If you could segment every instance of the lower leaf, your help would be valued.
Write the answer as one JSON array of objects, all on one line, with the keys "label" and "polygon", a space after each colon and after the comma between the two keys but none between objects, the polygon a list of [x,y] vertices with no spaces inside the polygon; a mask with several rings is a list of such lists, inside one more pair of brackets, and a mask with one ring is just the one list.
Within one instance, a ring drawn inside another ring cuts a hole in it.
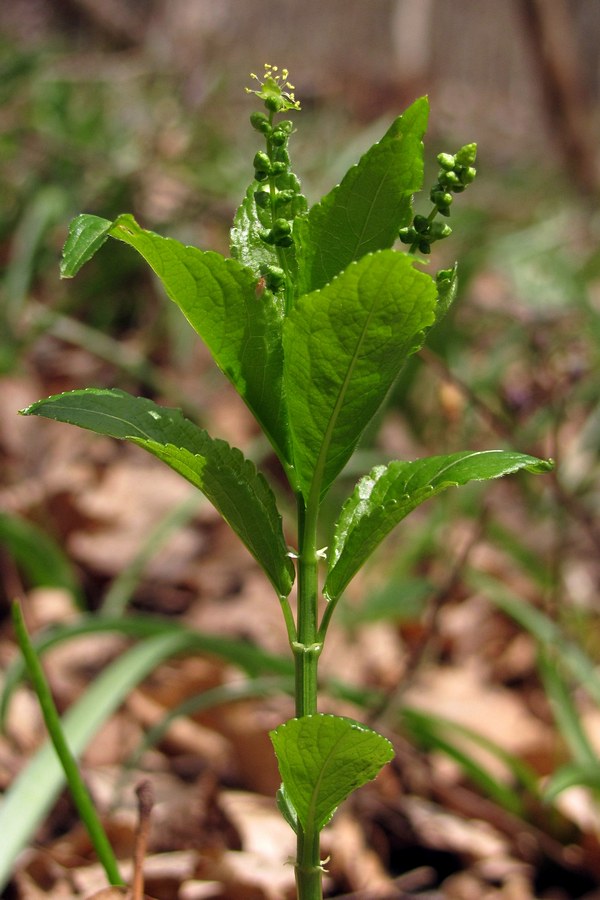
[{"label": "lower leaf", "polygon": [[381,735],[366,726],[348,718],[331,715],[312,715],[289,720],[270,733],[283,783],[279,803],[284,799],[286,807],[295,810],[298,821],[306,834],[317,834],[331,818],[338,805],[356,789],[374,778],[382,767],[394,757],[392,744]]},{"label": "lower leaf", "polygon": [[61,394],[39,401],[21,412],[25,415],[36,415],[80,426],[104,435],[131,441],[161,459],[201,490],[241,539],[268,576],[280,597],[288,597],[293,581],[293,567],[288,555],[280,517],[272,490],[252,462],[244,457],[241,451],[228,445],[225,441],[214,439],[181,414],[179,410],[162,407],[145,398],[134,397],[120,390],[86,389]]}]

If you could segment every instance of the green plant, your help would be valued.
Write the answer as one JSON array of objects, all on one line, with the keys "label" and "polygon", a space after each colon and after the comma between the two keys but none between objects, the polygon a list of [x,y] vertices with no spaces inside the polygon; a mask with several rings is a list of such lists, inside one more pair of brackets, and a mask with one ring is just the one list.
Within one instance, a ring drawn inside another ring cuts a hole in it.
[{"label": "green plant", "polygon": [[[438,272],[435,279],[416,265],[415,252],[428,253],[433,243],[451,232],[436,216],[448,217],[454,193],[460,192],[474,179],[475,144],[466,145],[455,155],[439,154],[440,172],[430,194],[432,209],[428,216],[413,215],[412,196],[423,184],[423,139],[428,117],[427,98],[418,99],[325,197],[309,210],[290,165],[289,142],[294,123],[281,115],[300,109],[285,71],[268,66],[254,91],[266,110],[252,113],[251,125],[264,136],[265,148],[254,156],[254,178],[237,213],[231,233],[232,258],[186,246],[143,229],[128,214],[111,221],[84,214],[73,221],[64,251],[62,275],[71,278],[110,236],[132,247],[147,261],[256,418],[281,463],[297,506],[297,534],[290,552],[272,488],[240,450],[210,436],[177,411],[117,390],[88,389],[57,395],[33,404],[22,413],[66,422],[137,444],[168,464],[201,490],[236,532],[267,575],[281,604],[294,662],[296,716],[270,734],[283,778],[277,804],[297,835],[296,879],[300,899],[320,899],[323,867],[319,850],[320,832],[339,804],[356,788],[373,778],[394,753],[385,737],[351,719],[317,713],[318,665],[333,612],[348,584],[387,534],[419,504],[450,487],[525,470],[544,473],[552,464],[514,451],[464,452],[375,466],[358,484],[341,509],[330,546],[320,549],[321,510],[325,497],[351,457],[364,430],[383,403],[405,361],[422,345],[430,329],[445,313],[456,295],[456,267]],[[407,253],[392,249],[398,237],[410,247]],[[297,602],[295,614],[291,599],[295,579]],[[327,568],[321,588],[320,564]]]}]

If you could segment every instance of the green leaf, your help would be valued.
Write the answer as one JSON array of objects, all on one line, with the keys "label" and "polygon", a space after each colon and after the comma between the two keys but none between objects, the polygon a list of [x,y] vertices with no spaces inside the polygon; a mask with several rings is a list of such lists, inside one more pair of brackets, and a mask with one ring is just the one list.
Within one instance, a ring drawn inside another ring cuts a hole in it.
[{"label": "green leaf", "polygon": [[70,225],[67,240],[63,249],[63,256],[60,268],[61,278],[72,278],[81,268],[100,248],[108,238],[112,223],[108,220],[92,215],[83,214],[73,219]]},{"label": "green leaf", "polygon": [[435,284],[429,276],[413,267],[413,257],[390,250],[383,250],[355,262],[322,290],[300,297],[284,324],[284,380],[296,473],[305,498],[322,496],[350,457],[364,429],[385,398],[405,360],[421,345],[424,332],[434,321],[437,298]]},{"label": "green leaf", "polygon": [[[223,258],[220,254],[191,247],[142,229],[130,215],[121,215],[111,224],[108,234],[132,247],[147,261],[162,283],[167,294],[179,307],[210,350],[216,363],[233,384],[262,427],[282,461],[288,459],[288,435],[284,415],[281,384],[282,380],[281,315],[276,302],[268,292],[259,297],[256,292],[256,275],[235,260]],[[81,242],[75,242],[64,261],[75,271],[101,244],[94,244],[94,251],[82,253],[78,248]],[[87,234],[86,220],[98,217],[80,216],[72,225],[73,233]]]},{"label": "green leaf", "polygon": [[308,834],[318,833],[330,819],[339,804],[353,791],[374,778],[382,767],[394,757],[393,747],[388,740],[368,727],[348,718],[329,715],[313,715],[289,720],[270,733],[277,758],[287,803],[291,804],[304,831]]},{"label": "green leaf", "polygon": [[571,762],[567,763],[553,772],[544,787],[542,797],[546,803],[553,803],[561,792],[575,786],[583,786],[589,788],[596,793],[600,793],[600,759],[593,764]]},{"label": "green leaf", "polygon": [[37,415],[83,427],[104,435],[127,440],[137,444],[164,461],[202,491],[238,535],[269,577],[279,596],[288,596],[293,581],[293,567],[287,553],[281,522],[272,491],[264,478],[239,450],[231,447],[224,441],[214,439],[183,416],[180,411],[159,406],[150,400],[131,396],[120,390],[87,389],[61,394],[39,401],[22,412],[26,415]]},{"label": "green leaf", "polygon": [[298,831],[298,818],[297,813],[286,791],[284,783],[281,785],[277,792],[276,797],[277,806],[283,817],[296,834]]},{"label": "green leaf", "polygon": [[354,261],[373,251],[389,248],[397,241],[399,228],[409,224],[412,218],[411,203],[413,193],[421,188],[423,179],[423,138],[427,125],[429,107],[427,98],[421,98],[409,107],[392,125],[381,141],[372,146],[356,165],[349,170],[340,184],[309,210],[308,217],[296,219],[294,232],[297,241],[299,270],[298,294],[304,294],[322,287]]},{"label": "green leaf", "polygon": [[352,495],[344,504],[336,526],[329,561],[329,572],[324,589],[328,599],[337,599],[355,574],[386,535],[417,506],[450,487],[462,485],[475,480],[486,480],[514,473],[520,470],[536,473],[548,472],[553,466],[550,462],[516,452],[495,450],[491,451],[460,452],[446,456],[428,457],[411,462],[395,461],[386,466],[377,466],[368,475],[359,481]]},{"label": "green leaf", "polygon": [[[297,266],[294,246],[287,248],[277,248],[264,242],[259,235],[272,226],[272,216],[270,210],[257,207],[253,194],[258,190],[266,191],[270,189],[267,184],[254,181],[249,187],[243,200],[236,213],[230,234],[231,252],[233,257],[253,271],[257,279],[260,275],[262,267],[268,265],[281,266],[280,253],[284,259],[287,270],[292,278],[296,278]],[[306,209],[306,201],[303,195],[298,193],[290,205],[288,212],[290,218],[301,215]],[[279,189],[287,189],[286,179],[290,179],[290,190],[296,182],[295,175],[278,176]]]},{"label": "green leaf", "polygon": [[276,247],[268,244],[261,240],[260,233],[271,226],[264,210],[258,209],[254,200],[254,193],[258,188],[258,182],[253,182],[249,187],[241,204],[236,212],[230,234],[231,253],[233,257],[253,271],[258,280],[262,265],[279,265],[279,261]]},{"label": "green leaf", "polygon": [[436,323],[444,317],[450,308],[456,298],[458,287],[458,267],[456,263],[451,269],[445,271],[444,277],[440,277],[440,272],[436,280],[436,285],[438,293],[438,302],[436,310]]}]

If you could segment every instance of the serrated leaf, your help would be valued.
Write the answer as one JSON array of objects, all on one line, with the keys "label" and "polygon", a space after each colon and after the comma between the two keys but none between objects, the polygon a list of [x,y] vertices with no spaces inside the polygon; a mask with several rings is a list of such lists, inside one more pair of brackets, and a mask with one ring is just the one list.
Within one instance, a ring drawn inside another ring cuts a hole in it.
[{"label": "serrated leaf", "polygon": [[428,275],[414,268],[412,256],[385,249],[353,264],[323,289],[301,297],[284,323],[284,388],[287,399],[294,465],[305,498],[322,496],[350,457],[364,429],[382,402],[405,361],[422,343],[424,330],[434,323],[437,297],[435,284]]},{"label": "serrated leaf", "polygon": [[298,294],[304,294],[322,287],[354,261],[371,252],[392,247],[398,237],[398,229],[410,223],[412,195],[421,188],[423,179],[423,137],[428,122],[428,98],[420,98],[396,119],[382,139],[368,150],[358,163],[347,172],[341,183],[310,209],[307,217],[297,219],[294,227],[298,258]]},{"label": "serrated leaf", "polygon": [[[202,251],[141,228],[131,215],[121,215],[108,227],[108,235],[133,247],[154,270],[170,299],[176,303],[210,350],[216,363],[233,384],[260,424],[282,460],[288,457],[288,438],[282,394],[281,314],[274,299],[267,293],[257,297],[255,275],[235,260],[227,259],[212,251]],[[70,271],[78,260],[75,272],[92,253],[80,249],[84,237],[80,237],[69,250]],[[98,217],[80,216],[72,225],[73,234],[86,234],[89,226],[85,222]]]},{"label": "serrated leaf", "polygon": [[244,198],[236,212],[233,225],[230,232],[230,243],[232,256],[245,266],[250,267],[258,279],[262,265],[279,265],[276,246],[267,244],[260,239],[260,232],[268,228],[269,223],[264,212],[257,208],[254,198],[254,193],[258,187],[258,182],[253,182],[248,188]]},{"label": "serrated leaf", "polygon": [[462,485],[471,481],[492,479],[524,470],[534,473],[548,472],[552,467],[551,463],[528,455],[509,451],[494,450],[490,451],[461,452],[445,456],[434,456],[410,462],[396,461],[386,466],[377,466],[365,477],[359,481],[352,495],[344,505],[336,525],[329,563],[329,572],[324,589],[328,599],[336,599],[373,551],[389,532],[416,507],[449,487]]},{"label": "serrated leaf", "polygon": [[83,214],[73,219],[70,224],[68,236],[63,249],[63,254],[60,267],[60,273],[62,278],[74,277],[81,268],[100,248],[107,240],[112,223],[108,220],[94,215]]},{"label": "serrated leaf", "polygon": [[[265,265],[281,266],[279,254],[283,256],[290,277],[295,278],[297,270],[295,251],[294,247],[284,248],[277,248],[264,242],[260,237],[261,232],[269,229],[272,224],[270,211],[256,206],[254,194],[257,190],[268,191],[269,185],[255,181],[249,187],[242,202],[235,215],[230,235],[231,253],[238,261],[252,270],[257,279],[261,273],[261,267]],[[288,212],[290,218],[300,215],[306,211],[306,201],[303,195],[298,193],[290,205]],[[286,178],[290,179],[290,188],[297,183],[294,176],[278,176],[279,189],[286,189]]]},{"label": "serrated leaf", "polygon": [[440,321],[447,313],[456,298],[458,287],[458,267],[456,263],[450,271],[450,277],[441,280],[436,282],[438,294],[438,302],[436,310],[436,322]]},{"label": "serrated leaf", "polygon": [[270,733],[277,758],[286,796],[296,812],[303,830],[308,834],[318,833],[330,819],[338,806],[351,792],[376,777],[380,769],[394,757],[393,747],[388,740],[368,727],[348,718],[329,715],[313,715],[289,720]]},{"label": "serrated leaf", "polygon": [[280,596],[288,596],[293,581],[293,567],[287,553],[280,517],[272,491],[264,478],[239,450],[228,445],[225,441],[214,439],[183,416],[179,410],[159,406],[149,399],[134,397],[120,390],[86,389],[57,395],[37,402],[22,412],[26,415],[36,415],[80,426],[104,435],[127,440],[137,444],[164,461],[202,491],[238,535],[265,572]]}]

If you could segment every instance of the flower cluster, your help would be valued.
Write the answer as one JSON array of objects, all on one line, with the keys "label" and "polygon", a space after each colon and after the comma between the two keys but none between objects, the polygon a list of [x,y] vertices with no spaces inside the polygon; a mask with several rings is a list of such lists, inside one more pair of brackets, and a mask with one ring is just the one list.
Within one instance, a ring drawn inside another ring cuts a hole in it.
[{"label": "flower cluster", "polygon": [[246,93],[252,93],[264,101],[266,108],[272,112],[282,112],[288,110],[300,110],[300,103],[295,98],[293,85],[288,81],[289,73],[284,67],[279,74],[278,67],[265,63],[263,81],[255,73],[251,73],[250,77],[257,81],[260,85],[259,89],[246,88]]},{"label": "flower cluster", "polygon": [[401,242],[411,245],[411,252],[417,249],[424,254],[430,253],[432,243],[448,236],[453,232],[450,226],[445,223],[434,221],[436,215],[449,216],[454,193],[461,193],[476,177],[476,170],[473,165],[476,159],[477,145],[472,143],[464,146],[455,154],[441,153],[436,157],[440,167],[437,179],[430,192],[430,197],[433,207],[429,216],[415,215],[411,225],[400,229],[399,235]]},{"label": "flower cluster", "polygon": [[259,90],[245,89],[263,100],[266,111],[254,111],[250,117],[251,124],[265,139],[265,149],[257,152],[253,159],[254,177],[257,184],[253,194],[258,218],[263,227],[259,237],[265,244],[273,247],[277,253],[279,265],[265,264],[261,267],[260,273],[268,290],[277,291],[285,284],[286,264],[285,251],[293,246],[292,224],[295,217],[306,210],[306,199],[301,193],[299,180],[291,170],[290,157],[288,147],[290,137],[294,129],[291,119],[274,120],[277,114],[300,109],[300,104],[295,98],[292,85],[288,80],[289,73],[287,69],[278,70],[277,66],[265,65],[265,73],[262,82],[256,75],[252,75],[260,84]]}]

